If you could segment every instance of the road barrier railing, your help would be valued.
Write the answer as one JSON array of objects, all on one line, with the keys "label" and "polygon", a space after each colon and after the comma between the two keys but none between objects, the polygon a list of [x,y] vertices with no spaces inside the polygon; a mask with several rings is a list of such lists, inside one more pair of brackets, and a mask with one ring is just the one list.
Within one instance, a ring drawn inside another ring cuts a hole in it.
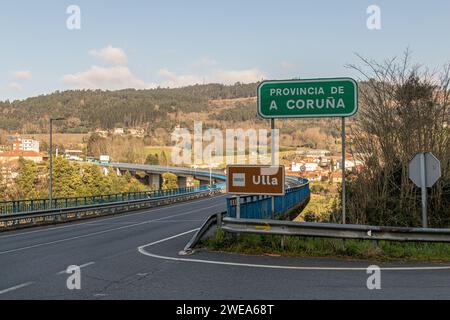
[{"label": "road barrier railing", "polygon": [[[285,196],[275,196],[275,212],[272,217],[272,197],[270,196],[259,195],[253,196],[239,196],[240,206],[240,217],[248,219],[276,219],[294,208],[306,205],[309,200],[310,194],[309,183],[307,179],[289,177],[287,185]],[[238,197],[235,196],[227,198],[227,217],[236,217],[236,214]]]},{"label": "road barrier railing", "polygon": [[198,243],[198,242],[204,238],[213,226],[216,226],[216,229],[221,226],[223,217],[228,213],[225,211],[213,214],[208,217],[203,224],[197,231],[191,239],[186,245],[183,250],[178,253],[181,255],[188,255],[193,253],[193,249]]},{"label": "road barrier railing", "polygon": [[52,200],[51,205],[49,199],[31,199],[7,201],[0,201],[0,217],[10,214],[21,214],[26,215],[33,212],[52,209],[70,208],[95,204],[100,204],[111,203],[135,200],[139,200],[169,196],[174,196],[185,193],[205,191],[209,189],[209,186],[201,186],[197,187],[180,188],[168,190],[160,190],[140,192],[135,192],[112,194],[91,196],[75,197],[56,198]]},{"label": "road barrier railing", "polygon": [[64,207],[40,210],[26,213],[9,213],[0,215],[0,231],[4,230],[21,228],[35,225],[60,223],[78,219],[89,218],[120,213],[147,208],[156,207],[206,197],[215,195],[221,192],[221,188],[197,188],[184,193],[173,194],[167,193],[158,197],[149,197],[141,199],[129,199],[107,203],[97,203],[80,206],[70,207]]},{"label": "road barrier railing", "polygon": [[307,222],[300,222],[272,220],[236,219],[236,218],[224,217],[222,220],[221,228],[227,232],[236,233],[244,233],[274,235],[295,236],[303,236],[368,240],[378,240],[424,242],[450,242],[450,229],[420,228],[390,227],[378,226],[342,224]]}]

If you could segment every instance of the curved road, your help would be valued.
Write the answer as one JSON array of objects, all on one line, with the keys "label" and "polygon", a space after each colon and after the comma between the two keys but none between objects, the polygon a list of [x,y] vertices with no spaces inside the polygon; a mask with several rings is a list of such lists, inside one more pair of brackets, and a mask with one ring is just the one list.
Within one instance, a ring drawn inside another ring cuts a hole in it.
[{"label": "curved road", "polygon": [[[373,263],[364,261],[350,261],[326,259],[309,259],[263,256],[248,256],[222,253],[198,252],[190,256],[177,255],[206,217],[213,213],[225,210],[225,195],[217,197],[114,216],[54,226],[22,230],[0,234],[0,299],[312,299],[379,298],[383,299],[408,298],[450,298],[450,268],[445,265],[379,265],[388,268],[381,271],[381,290],[368,290],[366,284],[367,277],[366,268]],[[66,281],[69,275],[64,272],[69,265],[81,266],[81,290],[67,290]]]}]

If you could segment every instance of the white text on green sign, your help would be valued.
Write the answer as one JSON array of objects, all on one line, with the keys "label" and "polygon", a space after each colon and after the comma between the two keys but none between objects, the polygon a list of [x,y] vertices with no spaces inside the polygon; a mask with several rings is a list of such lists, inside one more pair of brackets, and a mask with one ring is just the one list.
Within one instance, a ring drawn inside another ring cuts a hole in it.
[{"label": "white text on green sign", "polygon": [[355,114],[358,108],[358,101],[357,84],[352,78],[334,78],[332,79],[300,80],[272,81],[265,81],[260,84],[258,88],[258,112],[261,117],[266,118],[299,118],[328,117],[347,117]]}]

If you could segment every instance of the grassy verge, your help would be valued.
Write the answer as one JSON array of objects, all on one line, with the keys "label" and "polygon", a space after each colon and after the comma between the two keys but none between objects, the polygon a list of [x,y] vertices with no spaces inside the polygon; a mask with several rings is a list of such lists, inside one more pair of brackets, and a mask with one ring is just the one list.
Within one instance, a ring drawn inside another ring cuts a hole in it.
[{"label": "grassy verge", "polygon": [[436,243],[422,243],[404,242],[357,240],[350,240],[304,237],[287,237],[268,235],[264,235],[242,234],[238,237],[232,235],[219,229],[213,236],[200,244],[214,251],[223,251],[248,254],[264,255],[264,254],[288,256],[315,257],[331,257],[361,259],[384,261],[450,261],[450,244]]}]

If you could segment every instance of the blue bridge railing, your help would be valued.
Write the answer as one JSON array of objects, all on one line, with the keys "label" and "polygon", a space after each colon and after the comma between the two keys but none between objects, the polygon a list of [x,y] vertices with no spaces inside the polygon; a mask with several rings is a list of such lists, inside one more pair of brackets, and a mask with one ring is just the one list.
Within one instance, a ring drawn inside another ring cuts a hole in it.
[{"label": "blue bridge railing", "polygon": [[[307,179],[297,178],[300,185],[288,188],[287,188],[284,196],[275,196],[275,211],[272,215],[272,196],[239,196],[240,206],[240,217],[250,219],[278,219],[280,216],[308,199],[310,195],[309,183]],[[227,216],[236,218],[236,211],[237,197],[229,197],[227,200]]]},{"label": "blue bridge railing", "polygon": [[[52,199],[51,207],[49,199],[31,199],[7,201],[0,201],[0,215],[13,214],[26,214],[31,212],[38,211],[61,208],[67,208],[90,205],[135,200],[149,199],[167,196],[174,196],[186,193],[196,192],[208,190],[210,185],[203,186],[182,188],[167,190],[160,190],[140,192],[134,192],[113,194],[90,196],[58,198]],[[220,185],[214,185],[210,188],[214,189],[222,187]]]}]

